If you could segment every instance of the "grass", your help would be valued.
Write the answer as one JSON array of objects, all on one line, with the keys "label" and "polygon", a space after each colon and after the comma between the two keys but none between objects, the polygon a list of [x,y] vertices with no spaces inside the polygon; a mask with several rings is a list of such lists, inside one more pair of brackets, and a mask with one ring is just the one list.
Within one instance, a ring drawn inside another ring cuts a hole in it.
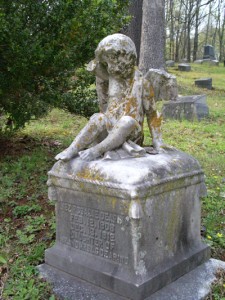
[{"label": "grass", "polygon": [[[0,143],[0,226],[0,299],[7,300],[11,299],[15,300],[30,299],[53,300],[58,298],[52,293],[51,287],[45,282],[38,278],[36,266],[43,262],[45,249],[50,247],[54,243],[55,237],[55,226],[54,205],[47,200],[47,173],[54,163],[54,156],[69,144],[86,122],[84,118],[77,116],[73,116],[66,112],[54,109],[48,116],[37,121],[33,121],[11,138],[1,138]],[[210,117],[201,122],[195,122],[167,120],[163,122],[163,132],[165,142],[178,148],[192,155],[198,159],[204,169],[208,191],[208,196],[203,199],[202,216],[203,235],[207,243],[211,245],[213,257],[225,261],[225,209],[224,205],[225,189],[225,73],[225,67],[210,67],[206,65],[192,65],[192,72],[179,72],[176,67],[168,70],[177,76],[179,87],[179,92],[184,95],[193,94],[207,94],[207,100],[210,110]],[[214,285],[210,299],[223,299],[225,281],[224,274],[220,273],[218,283]],[[213,77],[213,91],[203,90],[194,86],[194,79],[203,77]],[[146,137],[145,144],[151,143],[147,127],[145,129]]]}]

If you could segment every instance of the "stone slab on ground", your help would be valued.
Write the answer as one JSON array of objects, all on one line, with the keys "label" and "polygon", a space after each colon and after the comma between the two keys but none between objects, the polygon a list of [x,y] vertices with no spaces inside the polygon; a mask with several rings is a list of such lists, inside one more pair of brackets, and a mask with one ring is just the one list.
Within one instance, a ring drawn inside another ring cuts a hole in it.
[{"label": "stone slab on ground", "polygon": [[177,100],[178,101],[169,101],[165,103],[164,104],[162,110],[163,117],[166,119],[173,119],[180,120],[185,119],[191,121],[197,120],[200,121],[204,118],[206,118],[209,114],[209,110],[208,106],[206,102],[206,95],[194,95],[192,96],[179,96]]},{"label": "stone slab on ground", "polygon": [[191,66],[189,64],[183,63],[181,64],[179,64],[178,67],[179,71],[186,71],[187,72],[191,70]]},{"label": "stone slab on ground", "polygon": [[203,64],[208,64],[214,66],[219,66],[219,61],[217,60],[207,59],[203,59]]},{"label": "stone slab on ground", "polygon": [[167,60],[166,62],[166,66],[169,67],[174,67],[175,65],[175,61],[173,60]]},{"label": "stone slab on ground", "polygon": [[[219,269],[225,269],[225,262],[213,259],[211,259],[177,280],[155,293],[149,297],[144,299],[146,300],[203,300],[210,292],[211,285],[216,278],[215,275]],[[70,300],[125,300],[128,299],[98,287],[80,279],[63,272],[55,269],[45,264],[38,267],[42,277],[53,284],[53,291],[61,300],[65,299]]]},{"label": "stone slab on ground", "polygon": [[202,64],[203,62],[203,60],[201,59],[197,59],[199,60],[195,60],[194,63],[197,64]]}]

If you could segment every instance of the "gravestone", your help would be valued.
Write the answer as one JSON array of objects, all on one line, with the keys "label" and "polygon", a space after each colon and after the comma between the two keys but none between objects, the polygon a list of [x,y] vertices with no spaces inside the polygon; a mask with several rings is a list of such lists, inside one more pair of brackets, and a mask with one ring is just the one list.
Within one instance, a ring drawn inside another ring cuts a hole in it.
[{"label": "gravestone", "polygon": [[195,80],[195,85],[199,87],[205,88],[211,90],[212,88],[212,78],[203,78]]},{"label": "gravestone", "polygon": [[175,66],[175,62],[172,60],[167,60],[166,63],[166,67],[174,67]]},{"label": "gravestone", "polygon": [[191,66],[189,64],[183,63],[178,65],[178,70],[181,71],[190,71],[191,70]]},{"label": "gravestone", "polygon": [[202,243],[200,235],[200,197],[205,194],[204,175],[197,161],[188,155],[172,149],[166,153],[154,155],[148,154],[144,157],[124,159],[117,161],[99,159],[91,162],[85,162],[80,158],[73,159],[69,162],[58,161],[49,173],[49,198],[56,201],[57,228],[56,245],[45,251],[45,264],[65,272],[130,299],[141,300],[198,266],[209,258],[209,248]]},{"label": "gravestone", "polygon": [[[48,174],[49,199],[56,202],[56,244],[45,252],[45,264],[39,268],[43,274],[58,274],[54,278],[61,276],[63,282],[69,274],[74,282],[83,280],[94,285],[91,294],[95,294],[96,289],[104,289],[102,299],[107,299],[106,295],[109,290],[114,299],[123,297],[135,300],[142,300],[194,269],[209,259],[210,253],[209,247],[202,242],[200,234],[200,198],[206,195],[203,171],[196,159],[163,143],[161,129],[162,116],[155,109],[155,93],[159,86],[171,87],[172,94],[165,89],[163,93],[176,95],[174,78],[161,71],[151,69],[144,77],[135,65],[136,51],[133,42],[121,33],[106,37],[100,42],[95,52],[95,59],[88,65],[88,69],[98,77],[96,82],[101,113],[93,115],[69,147],[56,156],[57,161]],[[143,148],[140,144],[143,140],[143,123],[146,115],[153,146]],[[74,293],[70,299],[81,300],[83,296]],[[52,280],[54,285],[58,282],[56,278]],[[46,279],[52,281],[49,275]]]},{"label": "gravestone", "polygon": [[166,119],[175,119],[180,120],[185,119],[191,121],[197,120],[200,121],[204,118],[208,117],[209,113],[209,109],[207,104],[206,101],[206,95],[196,95],[192,96],[180,96],[174,101],[170,101],[166,103],[164,103],[162,110],[163,117]]},{"label": "gravestone", "polygon": [[214,47],[210,45],[206,45],[205,47],[204,45],[204,50],[203,59],[208,59],[213,60],[217,59],[215,57],[215,54]]}]

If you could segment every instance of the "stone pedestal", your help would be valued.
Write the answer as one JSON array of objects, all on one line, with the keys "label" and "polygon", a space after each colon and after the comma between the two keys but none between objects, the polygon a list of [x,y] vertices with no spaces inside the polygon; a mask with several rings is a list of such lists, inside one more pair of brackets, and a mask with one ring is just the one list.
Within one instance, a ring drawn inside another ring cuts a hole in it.
[{"label": "stone pedestal", "polygon": [[171,150],[166,153],[135,158],[116,161],[98,160],[90,162],[84,162],[80,158],[76,158],[67,163],[58,161],[49,173],[49,198],[56,201],[57,233],[55,246],[47,250],[45,254],[45,264],[92,283],[97,286],[131,299],[140,300],[145,298],[204,262],[209,258],[209,248],[201,242],[200,231],[200,199],[205,193],[204,175],[197,161],[187,154],[175,150]]},{"label": "stone pedestal", "polygon": [[185,119],[191,121],[197,120],[200,121],[204,118],[206,118],[209,114],[209,110],[208,106],[206,102],[206,95],[194,95],[192,96],[179,96],[177,100],[175,101],[169,101],[166,103],[164,103],[162,110],[162,114],[165,119],[174,119],[181,120]]}]

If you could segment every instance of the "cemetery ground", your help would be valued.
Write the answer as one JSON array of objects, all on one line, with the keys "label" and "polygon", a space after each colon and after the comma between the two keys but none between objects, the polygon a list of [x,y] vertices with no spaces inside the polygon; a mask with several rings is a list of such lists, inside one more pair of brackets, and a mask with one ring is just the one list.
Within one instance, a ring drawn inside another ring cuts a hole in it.
[{"label": "cemetery ground", "polygon": [[[44,250],[54,244],[55,232],[54,204],[49,202],[47,198],[47,174],[54,162],[54,156],[67,146],[76,134],[86,123],[86,119],[79,116],[73,116],[66,112],[54,109],[50,112],[48,116],[37,121],[33,121],[13,136],[1,137],[0,144],[0,268],[0,299],[8,300],[37,299],[58,299],[52,293],[50,285],[38,278],[36,266],[44,261]],[[168,70],[177,76],[179,87],[179,93],[183,95],[207,94],[207,101],[210,111],[210,117],[200,122],[195,122],[167,120],[163,121],[163,135],[166,143],[190,154],[198,159],[205,172],[208,196],[202,200],[202,237],[212,247],[212,257],[225,261],[225,122],[225,69],[222,65],[218,67],[192,64],[192,72],[181,72],[177,70],[177,66]],[[225,276],[224,272],[219,272],[217,282],[209,299],[225,299]],[[194,86],[194,80],[202,77],[212,77],[213,83],[213,90],[204,90]],[[151,142],[147,127],[145,127],[146,135],[145,145],[149,145]]]}]

